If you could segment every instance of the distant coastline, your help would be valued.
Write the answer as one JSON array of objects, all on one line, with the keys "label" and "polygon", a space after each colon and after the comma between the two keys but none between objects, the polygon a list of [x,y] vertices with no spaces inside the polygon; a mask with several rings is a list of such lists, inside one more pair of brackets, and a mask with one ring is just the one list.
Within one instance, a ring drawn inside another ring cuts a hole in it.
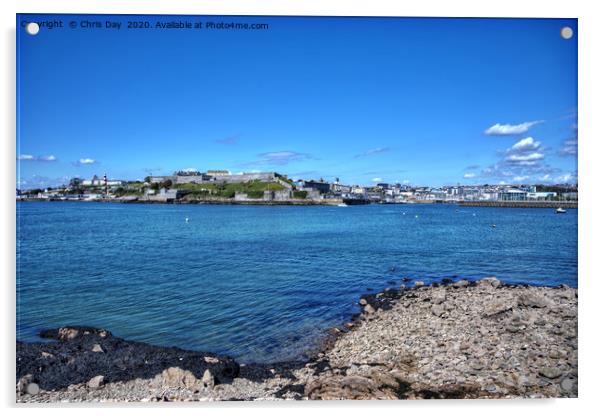
[{"label": "distant coastline", "polygon": [[217,198],[174,200],[144,199],[127,197],[125,198],[95,199],[93,200],[50,198],[27,198],[17,199],[17,202],[76,202],[89,203],[93,202],[102,203],[147,204],[220,205],[253,205],[270,206],[274,205],[297,206],[321,206],[354,205],[410,205],[414,204],[439,205],[457,205],[471,207],[514,208],[563,208],[578,209],[578,201],[446,201],[418,200],[400,203],[376,202],[366,200],[354,199],[335,198],[316,200],[299,199],[281,200],[269,200],[255,199],[239,200],[228,198]]}]

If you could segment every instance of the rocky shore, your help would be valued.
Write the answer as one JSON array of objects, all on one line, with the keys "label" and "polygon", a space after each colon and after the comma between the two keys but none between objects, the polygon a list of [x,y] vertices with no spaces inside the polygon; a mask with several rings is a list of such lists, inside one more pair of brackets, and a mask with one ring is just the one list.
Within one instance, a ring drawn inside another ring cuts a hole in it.
[{"label": "rocky shore", "polygon": [[47,343],[17,343],[17,363],[16,391],[18,402],[181,401],[244,400],[490,398],[510,398],[577,397],[577,289],[566,286],[542,287],[505,285],[495,278],[486,278],[476,282],[443,280],[427,287],[417,280],[411,288],[386,289],[383,293],[362,296],[359,301],[362,311],[354,320],[332,330],[324,349],[309,361],[245,365],[215,354],[160,347],[124,340],[105,330],[85,327],[68,327],[41,332],[41,336],[55,340]]}]

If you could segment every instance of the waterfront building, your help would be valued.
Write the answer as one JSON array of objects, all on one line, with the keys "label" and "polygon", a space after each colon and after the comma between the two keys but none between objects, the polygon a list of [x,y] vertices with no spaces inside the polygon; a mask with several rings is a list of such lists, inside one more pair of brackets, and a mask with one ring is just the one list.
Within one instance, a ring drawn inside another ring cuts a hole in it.
[{"label": "waterfront building", "polygon": [[511,188],[498,192],[498,200],[505,201],[525,201],[527,198],[527,192],[520,189]]},{"label": "waterfront building", "polygon": [[[106,178],[106,174],[104,177],[100,178],[96,175],[95,175],[90,179],[81,181],[81,185],[84,186],[120,186],[124,184],[124,181],[120,180],[113,180],[106,179]],[[105,184],[105,178],[106,182]]]},{"label": "waterfront building", "polygon": [[548,200],[556,197],[558,193],[554,192],[528,192],[527,195],[527,199],[532,200]]},{"label": "waterfront building", "polygon": [[308,180],[310,181],[301,181],[302,183],[302,190],[312,190],[310,189],[316,190],[323,194],[326,193],[330,192],[331,188],[330,184],[326,182],[320,181]]}]

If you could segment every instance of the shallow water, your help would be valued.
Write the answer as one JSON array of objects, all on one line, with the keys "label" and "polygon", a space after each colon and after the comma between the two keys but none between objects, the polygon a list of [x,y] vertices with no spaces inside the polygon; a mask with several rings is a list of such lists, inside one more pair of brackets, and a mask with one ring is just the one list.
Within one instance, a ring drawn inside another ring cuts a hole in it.
[{"label": "shallow water", "polygon": [[445,205],[378,205],[341,207],[307,206],[153,205],[65,202],[17,203],[17,339],[36,342],[39,329],[74,324],[106,328],[121,337],[155,344],[228,354],[242,362],[265,362],[298,358],[323,335],[327,328],[340,324],[358,310],[357,298],[369,288],[375,291],[401,283],[401,278],[407,276],[427,282],[445,277],[459,276],[473,279],[493,275],[506,282],[551,285],[566,284],[577,287],[577,209],[569,209],[565,215],[556,215],[553,209],[486,208]]}]

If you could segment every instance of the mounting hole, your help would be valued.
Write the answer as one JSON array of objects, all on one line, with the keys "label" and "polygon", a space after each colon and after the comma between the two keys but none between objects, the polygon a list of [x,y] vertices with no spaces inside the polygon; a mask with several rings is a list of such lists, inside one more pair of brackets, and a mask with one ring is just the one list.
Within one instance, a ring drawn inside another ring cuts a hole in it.
[{"label": "mounting hole", "polygon": [[565,39],[571,39],[573,36],[573,32],[572,28],[568,27],[563,27],[560,32],[562,38]]},{"label": "mounting hole", "polygon": [[26,25],[26,32],[30,35],[37,35],[40,29],[39,25],[38,24],[34,22],[31,22]]}]

